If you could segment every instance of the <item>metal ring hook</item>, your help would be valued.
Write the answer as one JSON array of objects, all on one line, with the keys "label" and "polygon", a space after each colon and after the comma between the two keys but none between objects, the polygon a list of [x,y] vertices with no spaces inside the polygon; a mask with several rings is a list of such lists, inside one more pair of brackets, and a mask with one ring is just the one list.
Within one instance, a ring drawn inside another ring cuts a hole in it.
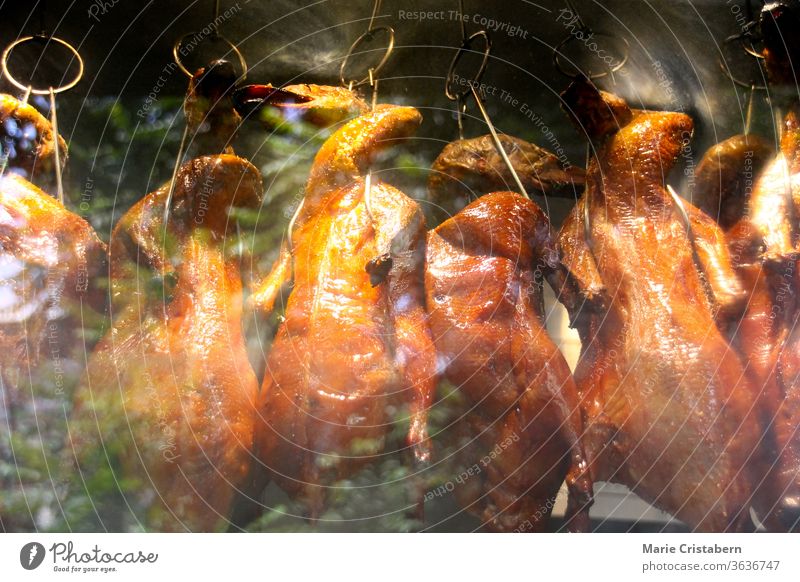
[{"label": "metal ring hook", "polygon": [[[598,79],[617,72],[627,63],[630,53],[630,47],[629,43],[625,37],[603,32],[594,32],[585,27],[584,31],[597,37],[602,37],[613,40],[618,39],[624,43],[625,49],[621,60],[607,71],[592,75],[588,75],[588,79]],[[553,62],[555,67],[562,75],[573,79],[582,74],[576,68],[575,72],[569,72],[562,64],[561,60],[563,57],[561,50],[570,43],[578,39],[575,35],[570,34],[557,44],[553,49]]]},{"label": "metal ring hook", "polygon": [[[752,38],[747,30],[743,33],[729,36],[724,40],[723,47],[738,41],[741,43],[741,47],[744,52],[758,61],[765,59],[764,55],[754,49],[751,42],[749,48],[745,44],[745,38]],[[745,82],[735,77],[725,61],[723,54],[719,60],[720,68],[727,77],[738,86],[754,90],[761,90],[766,91],[768,88],[766,84],[758,85],[752,82]]]},{"label": "metal ring hook", "polygon": [[[227,44],[238,58],[242,72],[241,76],[237,79],[237,84],[243,81],[247,78],[248,69],[246,61],[238,46],[223,35],[218,34],[211,39],[221,40]],[[176,64],[183,73],[190,78],[194,75],[190,72],[184,65],[180,58],[180,48],[183,43],[188,37],[193,36],[197,37],[200,33],[190,32],[178,38],[173,47],[173,57]],[[198,44],[204,40],[201,38]]]},{"label": "metal ring hook", "polygon": [[367,41],[373,40],[377,32],[384,31],[388,34],[388,43],[383,56],[377,64],[369,69],[373,77],[375,77],[388,60],[394,49],[395,39],[395,33],[393,28],[388,26],[381,26],[370,28],[359,36],[351,45],[342,62],[340,69],[340,81],[342,85],[350,88],[359,86],[370,82],[370,73],[360,80],[346,80],[345,76],[345,72],[348,62],[355,52],[359,45]]},{"label": "metal ring hook", "polygon": [[[472,85],[479,85],[481,79],[487,67],[492,47],[490,38],[486,30],[479,30],[463,40],[461,45],[452,60],[447,75],[445,82],[445,94],[450,101],[458,101],[471,94]],[[479,38],[483,38],[485,43],[482,61],[476,73],[463,90],[456,92],[450,92],[455,79],[455,70],[461,58],[468,52],[474,52],[471,47],[473,41]]]},{"label": "metal ring hook", "polygon": [[[0,58],[3,74],[10,83],[17,88],[27,92],[29,94],[44,95],[61,93],[75,87],[81,79],[84,73],[84,63],[77,49],[68,42],[55,36],[37,35],[20,38],[7,46]],[[11,73],[8,66],[8,60],[13,49],[20,45],[31,41],[42,42],[46,44],[52,41],[68,49],[73,55],[78,64],[79,69],[75,77],[68,83],[57,88],[49,87],[45,89],[38,89],[34,88],[29,84],[23,84],[16,80]]]}]

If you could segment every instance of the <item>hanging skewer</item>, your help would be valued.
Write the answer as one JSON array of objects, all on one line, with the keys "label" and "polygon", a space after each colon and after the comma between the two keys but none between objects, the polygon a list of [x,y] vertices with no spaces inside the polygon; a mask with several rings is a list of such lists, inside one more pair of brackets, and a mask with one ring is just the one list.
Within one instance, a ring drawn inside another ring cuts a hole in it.
[{"label": "hanging skewer", "polygon": [[[463,139],[463,125],[462,118],[466,110],[468,96],[472,96],[490,132],[494,146],[510,173],[520,194],[526,198],[530,198],[506,152],[502,145],[494,125],[485,107],[479,89],[480,81],[486,69],[491,51],[491,40],[486,30],[480,30],[468,36],[463,18],[459,18],[461,33],[461,45],[451,62],[445,82],[445,94],[449,100],[456,102],[459,139]],[[461,58],[468,52],[472,52],[472,43],[478,39],[483,39],[485,43],[482,60],[477,72],[467,84],[466,89],[455,91],[450,90],[455,80],[455,70]],[[459,14],[463,14],[463,0],[459,0]]]},{"label": "hanging skewer", "polygon": [[[565,0],[567,7],[575,18],[579,28],[585,38],[591,34],[597,37],[605,37],[612,40],[620,38],[623,42],[625,48],[620,60],[606,71],[593,74],[588,70],[586,75],[577,71],[569,72],[560,60],[564,57],[562,49],[571,42],[577,39],[577,35],[569,34],[553,48],[553,62],[556,69],[563,75],[573,80],[583,77],[588,80],[598,79],[609,75],[613,78],[613,74],[621,69],[628,62],[630,46],[626,38],[603,32],[595,32],[584,22],[576,8],[570,0]],[[591,235],[592,226],[590,210],[591,202],[589,184],[587,179],[583,195],[583,222],[584,238],[591,254],[593,237]],[[592,159],[593,146],[590,140],[586,147],[586,153],[585,166],[587,173]]]},{"label": "hanging skewer", "polygon": [[[177,174],[182,163],[188,136],[188,123],[184,127],[179,146],[165,203],[163,215],[164,235],[166,236],[168,222],[171,211],[171,205],[176,185]],[[244,57],[237,45],[219,33],[215,23],[219,19],[220,0],[213,0],[213,17],[212,22],[213,33],[210,37],[214,40],[222,40],[232,49],[222,57],[226,58],[231,51],[237,57],[242,73],[236,81],[237,85],[246,79],[248,71],[248,66]],[[182,43],[191,36],[197,37],[198,33],[190,32],[178,38],[174,44],[172,52],[174,61],[177,66],[187,77],[192,78],[192,74],[187,68],[180,58]],[[186,98],[183,99],[183,110],[186,105]]]},{"label": "hanging skewer", "polygon": [[530,198],[501,143],[498,135],[487,111],[484,106],[481,97],[474,84],[471,86],[472,92],[475,102],[487,125],[490,131],[495,147],[509,170],[513,178],[520,193],[526,198]]},{"label": "hanging skewer", "polygon": [[[378,73],[388,60],[394,49],[395,33],[393,28],[388,26],[375,27],[375,21],[380,10],[381,0],[375,0],[367,29],[350,46],[340,66],[340,81],[342,86],[351,90],[355,87],[368,83],[371,88],[371,110],[374,111],[377,105],[377,101],[379,81]],[[362,43],[371,41],[375,38],[376,32],[384,31],[388,36],[388,42],[383,56],[377,64],[369,68],[366,76],[359,80],[346,78],[346,70],[350,59],[357,49]],[[365,205],[369,216],[372,218],[371,201],[372,172],[370,168],[365,176],[364,195]],[[288,235],[291,237],[291,230]]]},{"label": "hanging skewer", "polygon": [[[39,34],[21,38],[7,46],[0,58],[0,64],[4,76],[15,87],[23,91],[22,103],[27,103],[31,94],[40,95],[49,95],[50,109],[50,116],[55,142],[54,152],[57,198],[62,205],[64,204],[64,196],[62,176],[61,155],[59,144],[58,122],[55,95],[66,91],[76,86],[83,76],[84,70],[84,64],[82,58],[76,48],[67,41],[43,32]],[[68,65],[77,62],[78,70],[74,78],[67,83],[58,87],[49,86],[45,89],[34,88],[31,83],[23,84],[17,80],[10,71],[8,62],[11,54],[17,46],[31,42],[44,43],[45,51],[51,42],[66,48],[73,55]],[[2,171],[4,172],[7,160],[3,160]]]}]

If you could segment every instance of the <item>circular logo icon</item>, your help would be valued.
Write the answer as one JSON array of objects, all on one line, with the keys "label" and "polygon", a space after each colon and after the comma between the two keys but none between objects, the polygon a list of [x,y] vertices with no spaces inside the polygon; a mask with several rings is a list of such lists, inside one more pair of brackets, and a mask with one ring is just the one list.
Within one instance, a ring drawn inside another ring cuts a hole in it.
[{"label": "circular logo icon", "polygon": [[20,552],[20,562],[23,568],[27,570],[33,570],[40,566],[45,557],[45,549],[43,545],[37,542],[30,542],[23,546]]}]

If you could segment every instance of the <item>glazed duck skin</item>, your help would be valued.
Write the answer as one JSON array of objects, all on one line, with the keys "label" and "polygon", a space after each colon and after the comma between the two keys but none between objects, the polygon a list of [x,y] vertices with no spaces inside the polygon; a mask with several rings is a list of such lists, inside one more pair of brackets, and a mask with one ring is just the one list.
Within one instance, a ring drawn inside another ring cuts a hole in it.
[{"label": "glazed duck skin", "polygon": [[367,108],[367,104],[352,91],[342,87],[308,84],[291,85],[280,88],[268,85],[249,85],[236,90],[234,97],[237,111],[244,117],[252,117],[267,108],[267,118],[271,117],[269,112],[277,112],[283,120],[290,122],[302,120],[317,126],[326,127],[348,119],[365,112]]},{"label": "glazed duck skin", "polygon": [[699,200],[697,206],[709,216],[716,219],[723,230],[730,230],[746,213],[751,193],[762,170],[774,155],[774,149],[766,140],[754,135],[736,135],[713,146],[705,153],[697,166],[695,174],[695,191]]},{"label": "glazed duck skin", "polygon": [[[255,406],[258,384],[246,353],[242,329],[243,294],[239,260],[225,244],[233,227],[229,213],[236,207],[258,207],[262,194],[261,175],[253,165],[233,154],[202,155],[182,164],[176,175],[167,225],[163,221],[170,183],[143,198],[121,218],[110,239],[111,328],[92,353],[85,380],[77,391],[70,427],[71,446],[83,480],[110,471],[114,479],[140,480],[127,503],[136,520],[151,529],[167,531],[215,531],[227,526],[231,502],[250,471]],[[229,147],[230,137],[224,138],[210,130],[201,141]],[[187,119],[208,118],[224,121],[222,128],[236,127],[222,115],[205,117],[193,110]],[[230,106],[224,99],[204,99],[187,99],[187,103],[216,103],[216,108]],[[204,91],[202,71],[192,79],[189,92]],[[213,81],[214,70],[204,83]]]},{"label": "glazed duck skin", "polygon": [[31,106],[20,102],[8,95],[0,95],[0,124],[3,142],[2,148],[8,158],[4,174],[0,178],[0,287],[3,297],[0,313],[0,345],[3,355],[0,359],[4,374],[19,371],[37,363],[49,310],[67,312],[61,301],[84,301],[100,310],[103,304],[103,295],[92,283],[105,267],[105,245],[86,221],[68,210],[57,200],[28,180],[34,180],[39,184],[51,182],[55,166],[54,153],[57,141],[62,161],[66,156],[66,145],[60,135],[56,138],[48,121]]},{"label": "glazed duck skin", "polygon": [[771,424],[773,441],[767,460],[768,474],[763,483],[758,502],[757,513],[769,528],[776,531],[798,531],[800,527],[800,339],[800,303],[797,292],[799,284],[800,230],[797,226],[797,218],[800,214],[800,105],[794,103],[784,118],[780,151],[759,178],[752,196],[751,212],[737,224],[738,243],[749,260],[739,271],[759,289],[758,301],[753,303],[741,325],[739,343],[763,385],[762,399],[765,419]]},{"label": "glazed duck skin", "polygon": [[[722,302],[723,292],[711,296],[699,273],[716,268],[725,288],[735,290],[739,286],[727,260],[704,261],[698,268],[686,227],[664,185],[664,177],[679,155],[682,139],[693,130],[691,121],[685,114],[664,112],[624,111],[617,98],[598,92],[595,108],[612,115],[620,123],[593,123],[591,111],[580,127],[597,129],[598,153],[587,171],[587,192],[581,203],[589,205],[589,234],[586,238],[581,207],[563,225],[559,241],[565,265],[582,301],[568,306],[581,335],[582,353],[575,375],[586,423],[585,444],[594,479],[621,482],[644,498],[701,531],[722,531],[745,528],[752,483],[747,460],[762,435],[751,405],[756,397],[735,352],[718,330],[714,319],[715,301]],[[707,241],[706,251],[726,252],[725,245]],[[586,301],[598,295],[603,301],[591,301],[591,309],[576,313]],[[691,225],[696,226],[695,210],[687,209]],[[739,292],[728,295],[728,301],[741,301]],[[703,236],[703,228],[693,228],[696,240]]]},{"label": "glazed duck skin", "polygon": [[[426,461],[430,456],[425,417],[434,392],[434,351],[424,312],[423,278],[425,221],[417,204],[389,185],[373,179],[367,204],[364,177],[374,155],[391,140],[409,136],[420,123],[420,114],[413,108],[383,106],[346,124],[325,143],[315,159],[307,186],[305,202],[292,233],[291,254],[286,249],[258,295],[260,305],[271,306],[281,277],[294,278],[283,321],[272,346],[258,406],[260,416],[256,433],[256,451],[275,482],[307,506],[310,516],[318,516],[325,504],[326,487],[380,457],[391,421],[385,408],[390,404],[407,403],[410,411],[408,441],[418,461]],[[390,266],[382,281],[375,282],[367,269],[381,259]]]},{"label": "glazed duck skin", "polygon": [[[432,201],[443,204],[448,200],[467,195],[473,197],[492,192],[503,191],[516,186],[513,178],[498,152],[490,134],[476,138],[457,140],[447,145],[432,165],[428,188]],[[571,198],[584,184],[584,169],[573,167],[563,168],[558,157],[546,150],[526,141],[500,133],[499,139],[515,170],[526,189],[552,194],[564,189]]]},{"label": "glazed duck skin", "polygon": [[203,228],[180,228],[200,216],[197,193],[210,187],[208,218],[223,217],[235,199],[252,204],[261,198],[261,175],[247,162],[231,154],[193,159],[180,169],[175,190],[170,245],[164,246],[163,211],[168,185],[143,199],[125,215],[113,232],[110,246],[112,294],[112,329],[97,346],[90,360],[88,376],[76,400],[71,426],[73,445],[81,471],[92,471],[93,440],[117,445],[124,476],[141,475],[156,499],[146,513],[147,524],[157,530],[213,531],[223,526],[236,488],[243,482],[249,471],[257,381],[246,355],[241,327],[242,309],[242,284],[237,260],[226,257],[224,219],[215,219]]},{"label": "glazed duck skin", "polygon": [[445,363],[442,375],[465,394],[470,408],[466,421],[469,436],[475,440],[469,465],[501,446],[502,451],[473,479],[482,481],[478,486],[467,487],[459,499],[493,531],[543,531],[547,525],[553,500],[566,476],[570,496],[566,519],[571,530],[588,528],[588,508],[591,503],[592,486],[580,439],[582,428],[576,388],[566,361],[546,332],[542,304],[542,272],[558,285],[558,259],[547,216],[532,202],[508,191],[484,195],[428,234],[426,288],[430,322],[439,360]]}]

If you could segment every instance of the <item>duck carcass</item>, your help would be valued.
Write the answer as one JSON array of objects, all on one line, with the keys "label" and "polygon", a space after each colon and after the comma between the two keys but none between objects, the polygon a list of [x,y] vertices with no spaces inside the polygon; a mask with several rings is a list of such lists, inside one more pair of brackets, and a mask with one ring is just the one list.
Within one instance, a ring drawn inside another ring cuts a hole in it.
[{"label": "duck carcass", "polygon": [[168,183],[135,204],[117,223],[110,240],[111,328],[97,346],[88,364],[88,374],[78,390],[71,425],[72,447],[82,479],[96,479],[99,474],[114,483],[134,484],[122,492],[137,522],[154,530],[211,531],[226,527],[232,499],[249,472],[258,384],[245,350],[242,329],[243,296],[239,260],[226,243],[233,228],[232,209],[259,206],[262,194],[261,174],[249,162],[233,154],[230,141],[239,121],[228,93],[236,77],[228,64],[219,62],[193,76],[187,100],[187,119],[198,148],[211,148],[179,167],[173,184]]},{"label": "duck carcass", "polygon": [[566,295],[567,308],[582,340],[582,356],[574,372],[586,423],[585,444],[594,479],[623,483],[646,500],[678,517],[694,529],[709,531],[746,529],[755,474],[749,461],[762,435],[754,404],[757,394],[735,351],[718,328],[715,316],[741,313],[746,297],[732,269],[725,238],[714,221],[696,208],[669,194],[664,181],[692,130],[691,118],[681,113],[631,110],[620,98],[597,90],[585,80],[576,80],[563,97],[579,128],[595,140],[597,154],[588,167],[586,193],[560,230],[559,244],[575,293]]},{"label": "duck carcass", "polygon": [[425,233],[424,218],[418,205],[398,190],[368,175],[368,169],[376,154],[391,142],[412,135],[422,117],[411,107],[381,106],[345,124],[323,146],[314,160],[301,209],[297,214],[290,237],[273,269],[251,300],[265,313],[271,311],[282,282],[293,281],[284,316],[268,356],[267,370],[258,403],[257,453],[272,479],[303,504],[311,517],[318,516],[325,506],[326,488],[379,458],[384,450],[386,436],[393,420],[391,409],[407,405],[407,442],[418,462],[430,458],[426,419],[435,386],[434,351],[424,312],[423,276]]},{"label": "duck carcass", "polygon": [[469,477],[456,491],[459,501],[492,531],[545,531],[559,489],[565,478],[570,493],[566,521],[571,530],[586,530],[593,489],[581,442],[582,425],[576,388],[567,363],[545,329],[542,285],[545,277],[558,292],[564,283],[549,220],[535,203],[513,192],[496,192],[480,197],[428,234],[426,290],[431,328],[443,377],[466,396],[466,411],[461,423],[467,442],[462,452]]},{"label": "duck carcass", "polygon": [[85,300],[96,307],[102,304],[102,294],[91,283],[105,267],[105,246],[85,220],[65,208],[63,204],[40,188],[50,188],[56,171],[55,150],[58,146],[62,162],[66,157],[66,144],[61,137],[55,135],[49,122],[30,105],[7,95],[0,95],[0,123],[4,164],[0,182],[0,353],[0,368],[5,382],[16,386],[16,378],[22,372],[28,373],[40,362],[40,350],[47,334],[55,358],[65,342],[60,324],[71,310],[67,303]]}]

